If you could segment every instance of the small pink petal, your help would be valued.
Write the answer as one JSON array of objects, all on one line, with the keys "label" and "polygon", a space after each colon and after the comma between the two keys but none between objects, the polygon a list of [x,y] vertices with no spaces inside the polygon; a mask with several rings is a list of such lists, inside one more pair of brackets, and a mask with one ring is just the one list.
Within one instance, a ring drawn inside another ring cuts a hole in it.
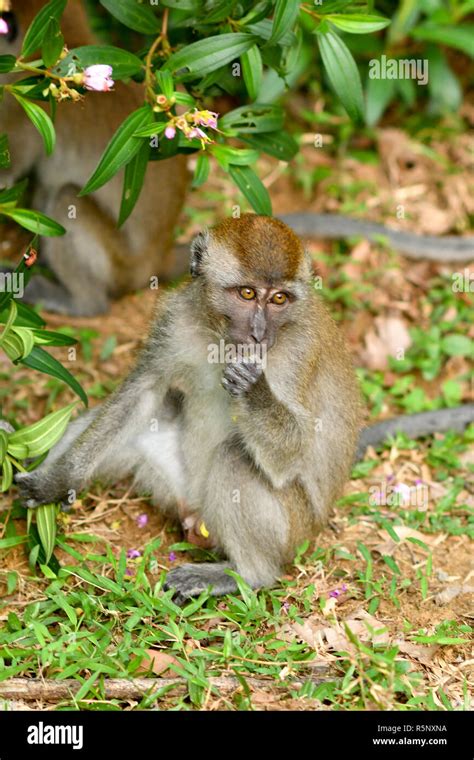
[{"label": "small pink petal", "polygon": [[0,18],[0,35],[8,34],[9,32],[9,27],[7,22],[4,18]]},{"label": "small pink petal", "polygon": [[136,520],[137,524],[139,528],[142,528],[146,526],[148,522],[148,516],[145,512],[144,514],[139,515]]},{"label": "small pink petal", "polygon": [[134,549],[129,549],[127,552],[127,558],[131,559],[135,559],[141,556],[141,554],[138,550]]},{"label": "small pink petal", "polygon": [[84,85],[86,89],[104,92],[110,91],[114,84],[112,77],[111,79],[112,71],[112,67],[104,64],[98,64],[87,67],[84,71]]},{"label": "small pink petal", "polygon": [[174,138],[176,134],[176,130],[175,127],[172,126],[168,126],[165,130],[165,137],[168,139],[172,139]]},{"label": "small pink petal", "polygon": [[176,561],[176,555],[174,551],[170,552],[168,559],[171,563],[172,562]]}]

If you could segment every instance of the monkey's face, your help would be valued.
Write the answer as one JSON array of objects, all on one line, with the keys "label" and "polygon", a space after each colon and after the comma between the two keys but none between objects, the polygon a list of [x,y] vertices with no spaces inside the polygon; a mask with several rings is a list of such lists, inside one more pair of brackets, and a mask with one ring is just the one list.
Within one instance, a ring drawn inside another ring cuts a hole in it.
[{"label": "monkey's face", "polygon": [[219,310],[227,319],[227,337],[233,344],[256,345],[261,345],[267,350],[273,346],[276,340],[279,329],[286,323],[292,320],[292,309],[295,299],[295,294],[284,288],[266,283],[251,281],[245,284],[227,288],[223,291]]}]

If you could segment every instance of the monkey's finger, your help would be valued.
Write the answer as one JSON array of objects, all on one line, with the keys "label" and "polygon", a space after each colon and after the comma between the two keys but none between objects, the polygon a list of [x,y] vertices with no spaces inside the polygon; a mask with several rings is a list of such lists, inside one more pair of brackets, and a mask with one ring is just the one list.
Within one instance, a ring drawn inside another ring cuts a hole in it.
[{"label": "monkey's finger", "polygon": [[234,382],[223,376],[221,383],[225,390],[227,390],[231,395],[235,397],[239,397],[243,396],[245,391]]}]

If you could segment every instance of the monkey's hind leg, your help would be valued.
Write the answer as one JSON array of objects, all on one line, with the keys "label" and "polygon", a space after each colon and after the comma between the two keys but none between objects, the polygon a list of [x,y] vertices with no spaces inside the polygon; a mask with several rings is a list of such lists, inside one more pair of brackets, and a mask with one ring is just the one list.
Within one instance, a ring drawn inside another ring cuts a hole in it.
[{"label": "monkey's hind leg", "polygon": [[180,603],[210,587],[213,595],[236,592],[237,586],[235,580],[225,571],[233,568],[253,589],[273,585],[281,571],[282,566],[289,556],[288,551],[291,527],[284,499],[280,499],[278,493],[259,472],[236,444],[229,443],[223,445],[216,454],[207,481],[207,491],[204,498],[202,517],[211,536],[229,561],[220,563],[186,564],[169,571],[165,588],[175,588],[175,599]]}]

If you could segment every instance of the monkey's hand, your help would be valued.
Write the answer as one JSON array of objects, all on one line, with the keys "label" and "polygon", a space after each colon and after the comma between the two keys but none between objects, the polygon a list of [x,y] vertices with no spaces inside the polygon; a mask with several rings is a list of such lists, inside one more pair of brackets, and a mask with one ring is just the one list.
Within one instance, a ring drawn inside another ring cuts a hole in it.
[{"label": "monkey's hand", "polygon": [[198,595],[209,587],[212,595],[220,595],[237,591],[237,585],[234,579],[224,571],[231,567],[227,562],[217,563],[185,564],[169,571],[164,586],[165,590],[174,589],[173,600],[180,605],[184,604],[192,597]]},{"label": "monkey's hand", "polygon": [[18,487],[21,500],[25,507],[30,508],[35,508],[43,504],[48,504],[52,502],[61,502],[61,504],[66,505],[71,503],[71,493],[75,493],[62,477],[58,476],[60,471],[53,473],[41,467],[37,470],[30,472],[20,472],[15,475],[15,481]]},{"label": "monkey's hand", "polygon": [[263,366],[261,362],[257,361],[248,361],[240,360],[240,361],[229,363],[224,370],[222,381],[223,386],[233,398],[241,398],[247,394],[263,373]]}]

